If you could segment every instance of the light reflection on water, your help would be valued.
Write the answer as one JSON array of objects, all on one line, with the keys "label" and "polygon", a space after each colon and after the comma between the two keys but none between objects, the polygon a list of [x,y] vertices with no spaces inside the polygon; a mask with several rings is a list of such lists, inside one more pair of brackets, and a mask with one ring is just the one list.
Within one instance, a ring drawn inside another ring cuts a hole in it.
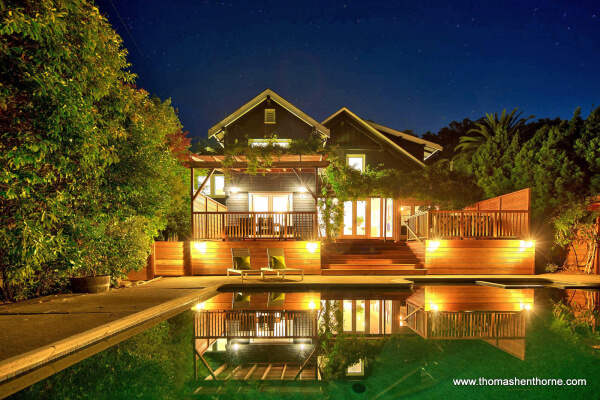
[{"label": "light reflection on water", "polygon": [[[186,398],[204,396],[265,397],[393,398],[402,396],[445,399],[459,397],[513,398],[516,392],[522,398],[574,398],[597,393],[600,368],[598,353],[599,337],[596,333],[599,293],[583,290],[509,289],[481,286],[415,286],[413,290],[401,292],[319,292],[223,293],[188,311],[16,394],[13,398]],[[462,387],[453,385],[453,379],[495,378],[585,378],[588,385],[575,387]]]}]

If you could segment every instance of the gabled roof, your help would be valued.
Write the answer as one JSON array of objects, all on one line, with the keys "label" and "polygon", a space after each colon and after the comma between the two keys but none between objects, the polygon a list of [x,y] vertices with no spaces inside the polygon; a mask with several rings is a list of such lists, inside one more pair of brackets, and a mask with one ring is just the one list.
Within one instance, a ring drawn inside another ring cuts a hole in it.
[{"label": "gabled roof", "polygon": [[229,125],[260,104],[268,97],[304,122],[313,127],[327,137],[329,137],[330,133],[328,129],[277,94],[270,89],[267,89],[250,101],[228,116],[208,130],[208,139],[216,135]]},{"label": "gabled roof", "polygon": [[422,160],[420,160],[415,157],[399,145],[371,125],[366,121],[362,119],[352,112],[345,107],[344,107],[323,121],[323,125],[324,125],[331,120],[343,112],[347,113],[363,126],[367,131],[380,138],[392,147],[401,153],[405,155],[415,162],[421,166],[425,166]]},{"label": "gabled roof", "polygon": [[373,127],[378,130],[400,138],[420,144],[422,144],[426,146],[439,151],[443,150],[442,146],[433,142],[428,141],[415,136],[404,133],[384,126],[371,121],[364,121]]}]

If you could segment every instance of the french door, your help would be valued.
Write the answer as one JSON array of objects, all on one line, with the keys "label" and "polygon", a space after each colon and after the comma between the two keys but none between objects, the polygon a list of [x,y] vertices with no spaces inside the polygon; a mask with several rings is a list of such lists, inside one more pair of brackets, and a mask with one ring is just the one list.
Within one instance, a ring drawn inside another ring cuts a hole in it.
[{"label": "french door", "polygon": [[394,217],[393,199],[371,198],[361,200],[351,201],[344,202],[344,226],[341,233],[341,238],[355,238],[383,239],[385,234],[385,238],[393,238],[393,215]]}]

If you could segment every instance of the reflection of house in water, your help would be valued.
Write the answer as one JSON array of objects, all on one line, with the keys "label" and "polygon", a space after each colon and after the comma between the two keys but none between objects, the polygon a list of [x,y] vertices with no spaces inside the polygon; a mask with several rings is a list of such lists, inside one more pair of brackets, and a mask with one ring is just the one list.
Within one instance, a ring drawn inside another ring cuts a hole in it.
[{"label": "reflection of house in water", "polygon": [[[223,293],[206,302],[195,318],[195,355],[208,369],[209,365],[204,357],[208,353],[221,356],[220,366],[210,370],[207,380],[317,380],[321,379],[317,363],[320,355],[317,339],[319,318],[321,305],[339,305],[341,320],[337,328],[347,334],[358,334],[367,338],[374,338],[395,334],[417,334],[426,339],[443,339],[448,340],[479,339],[523,360],[525,356],[525,336],[529,310],[533,308],[533,289],[505,289],[482,286],[423,286],[411,291],[342,293],[338,292],[306,293]],[[363,371],[360,363],[348,369],[348,375],[361,375]]]},{"label": "reflection of house in water", "polygon": [[529,311],[533,308],[534,289],[505,289],[482,286],[428,286],[416,289],[412,296],[407,299],[406,306],[401,315],[403,322],[416,333],[427,339],[480,339],[504,351],[521,359],[525,358],[525,347],[526,325]]},{"label": "reflection of house in water", "polygon": [[[205,379],[262,380],[314,380],[318,378],[316,366],[317,325],[319,294],[311,293],[223,293],[206,302],[203,309],[195,314],[195,357],[209,369],[210,375]],[[212,371],[204,357],[207,352],[221,353],[222,364]]]}]

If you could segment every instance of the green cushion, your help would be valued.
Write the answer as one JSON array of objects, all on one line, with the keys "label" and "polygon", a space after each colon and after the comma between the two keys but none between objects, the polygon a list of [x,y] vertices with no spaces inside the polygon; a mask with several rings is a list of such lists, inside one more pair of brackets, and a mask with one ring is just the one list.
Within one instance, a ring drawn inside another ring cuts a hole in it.
[{"label": "green cushion", "polygon": [[239,293],[235,293],[234,298],[234,302],[250,302],[251,296],[250,294]]},{"label": "green cushion", "polygon": [[285,299],[285,293],[271,293],[270,296],[270,301],[286,300]]},{"label": "green cushion", "polygon": [[271,268],[274,269],[286,269],[286,265],[285,258],[284,256],[271,256]]},{"label": "green cushion", "polygon": [[239,270],[250,270],[251,268],[250,260],[250,256],[240,257],[242,256],[235,256],[237,257],[233,257],[233,268]]}]

